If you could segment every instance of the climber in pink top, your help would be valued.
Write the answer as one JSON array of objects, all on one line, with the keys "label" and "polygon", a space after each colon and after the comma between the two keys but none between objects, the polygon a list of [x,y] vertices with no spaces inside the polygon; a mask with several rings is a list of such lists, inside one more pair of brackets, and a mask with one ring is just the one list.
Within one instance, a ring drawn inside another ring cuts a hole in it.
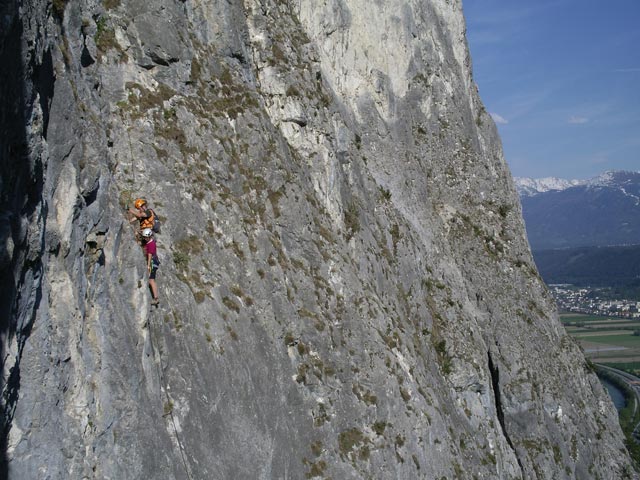
[{"label": "climber in pink top", "polygon": [[151,304],[155,306],[159,305],[158,290],[155,278],[157,270],[160,264],[157,254],[157,248],[156,243],[153,237],[153,232],[150,228],[146,228],[142,232],[143,248],[147,264],[147,267],[149,275],[149,285],[153,299]]}]

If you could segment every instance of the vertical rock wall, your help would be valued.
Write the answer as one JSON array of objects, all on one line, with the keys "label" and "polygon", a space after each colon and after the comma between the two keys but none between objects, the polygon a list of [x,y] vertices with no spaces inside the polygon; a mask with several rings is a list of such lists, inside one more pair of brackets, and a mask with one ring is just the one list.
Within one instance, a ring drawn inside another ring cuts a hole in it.
[{"label": "vertical rock wall", "polygon": [[[10,478],[616,478],[633,477],[613,407],[576,346],[564,332],[530,256],[517,199],[494,126],[479,99],[472,78],[460,1],[176,1],[170,0],[34,1],[4,5],[0,56],[11,72],[0,87],[2,136],[0,219],[2,272],[3,472]],[[146,196],[164,223],[159,245],[161,307],[151,308],[143,259],[123,210],[138,196]]]}]

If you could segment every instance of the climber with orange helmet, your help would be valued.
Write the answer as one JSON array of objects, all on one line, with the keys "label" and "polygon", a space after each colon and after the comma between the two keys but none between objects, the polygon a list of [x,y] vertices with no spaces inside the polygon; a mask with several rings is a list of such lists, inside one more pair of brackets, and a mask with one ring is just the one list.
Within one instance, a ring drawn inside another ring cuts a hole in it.
[{"label": "climber with orange helmet", "polygon": [[134,217],[130,220],[131,223],[137,220],[140,222],[139,230],[136,234],[136,240],[141,244],[142,238],[141,232],[145,229],[153,229],[154,226],[155,216],[154,212],[148,208],[147,201],[142,198],[137,198],[134,203],[134,208],[131,208],[127,211]]}]

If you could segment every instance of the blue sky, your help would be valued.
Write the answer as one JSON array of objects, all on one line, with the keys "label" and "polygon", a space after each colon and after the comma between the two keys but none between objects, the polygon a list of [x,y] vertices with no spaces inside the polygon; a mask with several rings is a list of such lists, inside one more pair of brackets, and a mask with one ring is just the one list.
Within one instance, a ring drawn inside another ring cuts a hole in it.
[{"label": "blue sky", "polygon": [[570,179],[586,179],[608,170],[640,170],[640,0],[462,0],[467,24],[467,36],[473,62],[474,76],[484,103],[496,122],[502,139],[505,155],[513,175],[538,178],[552,176]]}]

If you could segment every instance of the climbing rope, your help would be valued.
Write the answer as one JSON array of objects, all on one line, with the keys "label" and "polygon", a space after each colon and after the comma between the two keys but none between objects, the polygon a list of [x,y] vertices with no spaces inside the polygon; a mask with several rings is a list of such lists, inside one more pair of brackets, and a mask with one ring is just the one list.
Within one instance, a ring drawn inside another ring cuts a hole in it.
[{"label": "climbing rope", "polygon": [[[158,354],[159,362],[157,363],[158,375],[161,382],[161,390],[164,390],[168,408],[168,413],[163,414],[163,418],[169,415],[172,423],[176,439],[180,452],[184,468],[188,478],[192,480],[192,478],[186,459],[185,449],[179,435],[173,411],[173,403],[168,393],[167,384],[164,374],[164,368],[161,351],[158,344]],[[148,324],[150,341],[153,349],[153,324],[156,317],[156,312],[150,312],[150,318]]]},{"label": "climbing rope", "polygon": [[[161,383],[161,390],[163,390],[166,398],[168,412],[163,414],[163,418],[169,415],[172,423],[176,441],[180,452],[182,462],[187,476],[189,480],[193,480],[192,476],[187,463],[185,449],[179,434],[173,410],[173,403],[168,392],[168,385],[164,373],[164,367],[161,350],[160,351],[159,344],[157,349],[159,362],[157,363],[158,377]],[[136,182],[134,167],[134,158],[132,144],[129,130],[125,123],[123,112],[121,116],[122,125],[127,135],[130,157],[130,181],[135,190]],[[153,351],[155,351],[153,339],[154,335],[153,323],[156,318],[156,312],[150,311],[148,324],[149,332],[149,340]],[[127,214],[127,221],[132,228],[135,238],[136,230],[134,225],[130,222],[131,216]],[[127,199],[127,204],[131,201],[133,197]]]},{"label": "climbing rope", "polygon": [[125,112],[121,111],[120,116],[123,128],[125,131],[127,136],[130,156],[130,174],[131,176],[130,181],[135,190],[135,183],[136,185],[135,179],[134,162],[134,158],[132,145],[129,128],[127,126],[125,122],[124,113]]}]

